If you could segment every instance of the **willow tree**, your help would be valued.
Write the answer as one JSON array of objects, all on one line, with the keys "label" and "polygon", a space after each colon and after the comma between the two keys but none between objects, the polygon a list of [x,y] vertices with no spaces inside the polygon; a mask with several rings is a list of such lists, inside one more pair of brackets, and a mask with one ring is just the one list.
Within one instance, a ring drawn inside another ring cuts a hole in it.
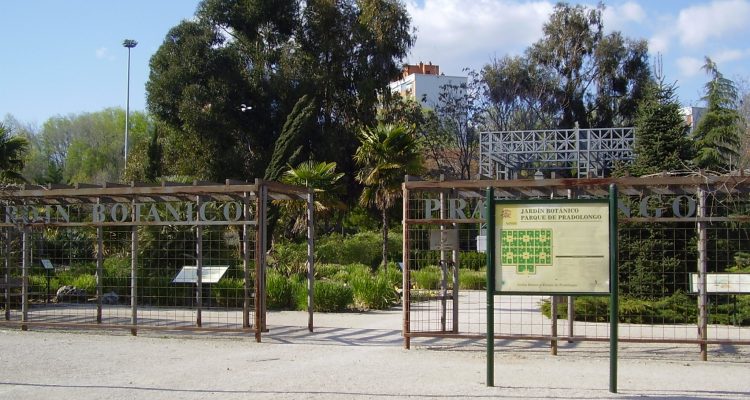
[{"label": "willow tree", "polygon": [[364,185],[360,200],[360,204],[364,206],[374,205],[381,213],[382,221],[382,247],[383,267],[387,267],[388,211],[402,195],[401,185],[405,175],[419,175],[423,170],[423,161],[418,140],[404,125],[394,125],[379,123],[373,128],[366,127],[360,130],[358,136],[361,143],[354,156],[355,163],[361,167],[356,176],[356,180]]}]

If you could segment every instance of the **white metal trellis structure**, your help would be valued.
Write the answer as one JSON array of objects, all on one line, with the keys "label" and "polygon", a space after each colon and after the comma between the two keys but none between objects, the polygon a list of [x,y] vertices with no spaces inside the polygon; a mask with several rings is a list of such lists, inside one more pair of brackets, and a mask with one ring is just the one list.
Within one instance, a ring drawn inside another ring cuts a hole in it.
[{"label": "white metal trellis structure", "polygon": [[625,128],[574,129],[560,130],[504,131],[483,132],[480,135],[480,176],[492,179],[517,179],[519,171],[523,169],[548,170],[575,170],[579,178],[604,177],[606,173],[612,169],[616,161],[625,161],[633,159],[633,147],[635,136],[634,127]]}]

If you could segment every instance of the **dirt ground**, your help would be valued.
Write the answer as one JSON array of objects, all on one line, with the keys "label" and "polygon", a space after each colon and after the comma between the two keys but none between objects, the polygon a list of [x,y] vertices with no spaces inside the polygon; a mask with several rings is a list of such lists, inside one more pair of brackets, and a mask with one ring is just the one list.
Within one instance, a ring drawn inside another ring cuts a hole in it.
[{"label": "dirt ground", "polygon": [[394,312],[316,314],[316,332],[308,333],[306,313],[280,312],[269,315],[270,330],[258,344],[250,334],[187,334],[141,331],[135,338],[126,331],[102,332],[0,329],[0,399],[219,399],[349,399],[534,398],[595,399],[608,398],[727,399],[750,398],[750,347],[710,346],[709,362],[701,362],[695,345],[671,345],[619,344],[618,393],[609,393],[609,349],[607,343],[561,343],[558,356],[551,356],[548,343],[521,341],[496,341],[494,387],[486,387],[486,357],[484,341],[413,339],[411,350],[404,350],[400,331],[400,313]]}]

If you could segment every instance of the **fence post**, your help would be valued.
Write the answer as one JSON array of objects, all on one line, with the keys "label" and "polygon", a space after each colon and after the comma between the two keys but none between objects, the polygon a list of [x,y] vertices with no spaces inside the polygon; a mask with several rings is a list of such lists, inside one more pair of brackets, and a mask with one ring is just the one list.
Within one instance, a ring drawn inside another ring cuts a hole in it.
[{"label": "fence post", "polygon": [[707,213],[706,206],[706,192],[700,188],[698,190],[698,198],[699,204],[697,212],[698,216],[697,228],[698,232],[698,305],[699,309],[698,328],[698,334],[701,342],[700,345],[701,359],[707,362],[707,343],[708,307],[707,284],[706,278],[707,268],[707,223],[704,219]]},{"label": "fence post", "polygon": [[[243,268],[243,328],[246,329],[250,327],[250,320],[249,316],[250,304],[250,287],[249,258],[250,252],[248,235],[249,231],[247,222],[242,224],[242,246]],[[247,221],[249,214],[248,194],[246,191],[243,195],[243,220]]]},{"label": "fence post", "polygon": [[313,332],[314,318],[313,312],[314,308],[314,218],[314,200],[313,189],[309,188],[307,196],[307,277],[307,287],[308,325],[309,332]]},{"label": "fence post", "polygon": [[408,176],[406,176],[402,185],[402,276],[402,293],[403,325],[402,325],[404,340],[404,349],[410,349],[410,293],[411,289],[410,278],[410,266],[409,225],[408,221],[409,217],[409,192],[406,183],[408,180]]},{"label": "fence post", "polygon": [[200,212],[202,204],[200,194],[196,198],[196,207],[197,205],[195,220],[197,222],[196,231],[196,308],[196,324],[198,327],[202,327],[202,310],[203,290],[202,279],[203,257],[203,248],[202,244],[203,228],[201,224]]},{"label": "fence post", "polygon": [[256,224],[255,237],[255,294],[254,303],[255,313],[254,326],[256,342],[261,342],[262,337],[261,298],[263,296],[262,283],[264,279],[263,272],[261,266],[265,252],[262,242],[262,223],[263,225],[262,213],[265,206],[262,200],[262,186],[257,178],[255,182],[256,190],[256,211],[255,220]]},{"label": "fence post", "polygon": [[[103,285],[103,227],[100,223],[96,228],[97,236],[96,265],[96,286],[97,308],[96,320],[98,324],[102,323],[102,307]],[[97,197],[97,204],[101,204],[101,199]]]},{"label": "fence post", "polygon": [[[131,227],[131,334],[136,337],[137,333],[137,325],[138,321],[137,312],[137,262],[138,242],[137,225],[133,224]],[[132,213],[131,217],[132,221],[137,221],[136,214],[135,199],[133,199],[131,206]]]},{"label": "fence post", "polygon": [[[440,324],[442,332],[446,332],[447,318],[447,252],[441,246],[440,253],[440,269],[441,273],[440,288]],[[446,194],[444,190],[441,190],[439,195],[440,207],[440,219],[443,220],[447,219],[447,214],[446,210],[447,204]],[[447,233],[445,224],[441,222],[440,229],[440,237],[441,241]],[[444,175],[440,174],[440,182],[444,181]]]},{"label": "fence post", "polygon": [[557,337],[558,333],[558,319],[557,315],[558,309],[558,303],[559,299],[558,296],[552,295],[550,301],[551,332],[552,339],[551,342],[551,355],[557,355],[558,345]]},{"label": "fence post", "polygon": [[[29,309],[28,297],[29,263],[29,257],[30,249],[29,240],[30,242],[29,233],[29,228],[25,225],[22,229],[22,285],[21,289],[22,303],[22,322],[28,322],[28,307]],[[22,324],[21,326],[24,331],[28,329],[27,324]]]},{"label": "fence post", "polygon": [[4,279],[5,287],[4,291],[5,301],[4,305],[5,317],[5,321],[10,320],[10,287],[9,283],[11,275],[10,266],[10,254],[12,233],[10,228],[4,228],[4,245],[5,249],[4,256],[4,266],[5,264]]}]

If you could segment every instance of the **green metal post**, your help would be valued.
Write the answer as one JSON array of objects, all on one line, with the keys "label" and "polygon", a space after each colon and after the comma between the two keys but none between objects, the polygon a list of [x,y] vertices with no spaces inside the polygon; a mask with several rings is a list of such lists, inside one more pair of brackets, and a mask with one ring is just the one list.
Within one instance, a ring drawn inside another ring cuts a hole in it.
[{"label": "green metal post", "polygon": [[487,386],[491,387],[494,386],[494,293],[495,289],[494,285],[495,257],[495,234],[494,195],[492,187],[488,187],[485,200],[487,229],[486,235],[487,269],[487,357]]},{"label": "green metal post", "polygon": [[619,283],[617,266],[618,254],[617,207],[617,188],[613,183],[609,188],[610,239],[610,382],[609,391],[612,393],[617,393],[617,374],[618,352],[618,310],[619,306],[618,301],[618,287]]}]

